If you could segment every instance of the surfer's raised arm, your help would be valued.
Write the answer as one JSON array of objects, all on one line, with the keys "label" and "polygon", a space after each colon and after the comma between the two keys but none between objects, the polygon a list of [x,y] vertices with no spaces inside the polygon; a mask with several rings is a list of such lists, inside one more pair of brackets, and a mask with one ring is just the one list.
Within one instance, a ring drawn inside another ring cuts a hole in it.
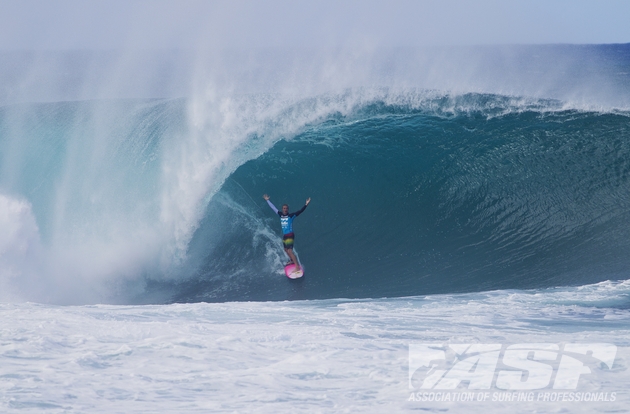
[{"label": "surfer's raised arm", "polygon": [[263,197],[267,202],[271,209],[272,209],[277,215],[279,211],[278,210],[272,202],[270,201],[270,197],[266,194],[264,194]]},{"label": "surfer's raised arm", "polygon": [[301,214],[306,208],[310,202],[311,200],[310,196],[306,201],[304,206],[301,209],[294,213],[290,213],[290,215],[295,216],[297,216]]}]

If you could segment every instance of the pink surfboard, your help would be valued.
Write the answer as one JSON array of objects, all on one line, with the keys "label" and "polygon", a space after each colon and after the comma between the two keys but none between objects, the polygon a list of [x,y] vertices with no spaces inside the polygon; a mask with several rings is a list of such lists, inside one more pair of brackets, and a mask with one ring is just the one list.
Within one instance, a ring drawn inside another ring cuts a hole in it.
[{"label": "pink surfboard", "polygon": [[290,264],[285,266],[285,273],[288,278],[292,279],[296,279],[301,278],[304,274],[303,269],[303,265],[299,271],[295,271],[296,265],[294,264]]}]

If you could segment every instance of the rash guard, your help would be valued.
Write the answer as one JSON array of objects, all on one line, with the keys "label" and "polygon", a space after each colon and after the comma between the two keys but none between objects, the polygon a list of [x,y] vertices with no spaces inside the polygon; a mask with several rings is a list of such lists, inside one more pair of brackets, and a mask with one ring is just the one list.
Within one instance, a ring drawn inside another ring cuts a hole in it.
[{"label": "rash guard", "polygon": [[280,216],[280,220],[283,233],[284,236],[288,234],[293,233],[292,225],[294,218],[300,214],[306,209],[307,205],[304,205],[299,211],[292,213],[287,214],[289,215],[283,215],[282,212],[277,209],[270,200],[266,200],[268,204],[273,211]]}]

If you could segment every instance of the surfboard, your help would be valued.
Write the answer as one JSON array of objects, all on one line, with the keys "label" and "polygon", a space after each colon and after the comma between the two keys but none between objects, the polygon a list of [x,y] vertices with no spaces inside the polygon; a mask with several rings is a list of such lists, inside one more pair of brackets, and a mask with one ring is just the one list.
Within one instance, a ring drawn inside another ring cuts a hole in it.
[{"label": "surfboard", "polygon": [[286,276],[291,279],[296,279],[301,278],[304,274],[303,269],[303,265],[302,268],[298,271],[294,271],[296,266],[295,264],[289,264],[284,267]]}]

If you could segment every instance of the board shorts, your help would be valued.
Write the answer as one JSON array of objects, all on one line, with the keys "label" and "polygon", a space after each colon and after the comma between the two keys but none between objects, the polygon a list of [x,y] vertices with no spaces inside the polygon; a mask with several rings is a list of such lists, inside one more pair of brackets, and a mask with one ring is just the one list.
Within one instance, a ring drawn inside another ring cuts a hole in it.
[{"label": "board shorts", "polygon": [[283,237],[283,246],[285,250],[288,249],[292,249],[294,244],[294,237],[295,237],[293,232],[286,234]]}]

